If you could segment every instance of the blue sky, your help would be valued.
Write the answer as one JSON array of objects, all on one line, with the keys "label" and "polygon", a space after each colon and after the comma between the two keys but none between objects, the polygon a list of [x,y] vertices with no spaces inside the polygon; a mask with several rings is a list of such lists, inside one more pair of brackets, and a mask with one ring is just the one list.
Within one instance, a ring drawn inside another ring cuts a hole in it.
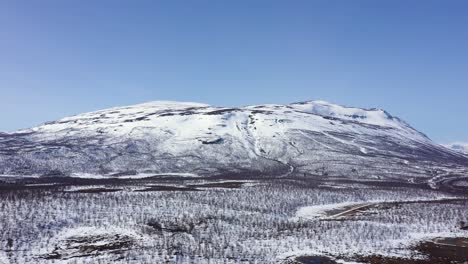
[{"label": "blue sky", "polygon": [[235,106],[266,103],[285,103],[315,99],[353,106],[382,108],[400,117],[438,142],[468,141],[468,1],[401,1],[397,0],[379,1],[368,0],[343,1],[274,1],[270,0],[228,1],[203,0],[191,1],[111,1],[101,0],[61,1],[0,1],[0,131],[8,131],[29,127],[65,116],[109,107],[155,100],[195,101],[224,106]]}]

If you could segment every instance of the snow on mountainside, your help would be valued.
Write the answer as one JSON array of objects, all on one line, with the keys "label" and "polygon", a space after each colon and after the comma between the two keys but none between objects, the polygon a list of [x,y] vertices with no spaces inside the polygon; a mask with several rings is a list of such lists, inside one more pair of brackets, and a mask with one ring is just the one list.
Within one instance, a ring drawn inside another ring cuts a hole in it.
[{"label": "snow on mountainside", "polygon": [[329,117],[333,117],[350,120],[358,120],[363,123],[382,126],[387,127],[393,127],[408,126],[404,122],[392,116],[385,111],[380,109],[366,109],[349,107],[345,107],[337,105],[334,105],[324,101],[310,101],[308,102],[295,103],[291,104],[294,109],[315,114]]},{"label": "snow on mountainside", "polygon": [[458,142],[454,143],[448,144],[443,145],[446,146],[448,148],[468,154],[468,143],[462,142]]},{"label": "snow on mountainside", "polygon": [[117,175],[143,173],[157,174],[164,173],[188,173],[200,175],[221,175],[246,174],[285,177],[291,175],[319,175],[323,177],[368,178],[383,178],[426,177],[440,166],[464,166],[468,164],[467,157],[438,145],[403,121],[382,110],[345,107],[321,101],[311,101],[280,105],[269,104],[235,108],[213,107],[205,104],[157,101],[130,106],[119,107],[68,117],[25,130],[0,134],[0,174],[23,175],[71,175],[84,174]]}]

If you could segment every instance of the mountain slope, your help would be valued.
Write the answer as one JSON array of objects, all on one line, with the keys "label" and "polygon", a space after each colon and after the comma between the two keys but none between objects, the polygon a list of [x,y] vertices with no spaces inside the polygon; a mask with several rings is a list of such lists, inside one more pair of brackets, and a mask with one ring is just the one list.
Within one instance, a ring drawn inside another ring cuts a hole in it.
[{"label": "mountain slope", "polygon": [[390,178],[394,179],[427,178],[441,168],[468,166],[468,157],[438,145],[403,121],[379,109],[365,109],[340,106],[321,101],[311,101],[282,105],[260,105],[237,108],[214,107],[205,104],[157,101],[133,106],[120,107],[68,117],[36,127],[11,133],[0,134],[0,174],[19,175],[70,175],[83,174],[116,175],[142,173],[188,173],[202,175],[250,174],[279,177],[294,176],[311,176],[353,178]]},{"label": "mountain slope", "polygon": [[462,142],[455,142],[457,143],[453,143],[444,145],[445,146],[448,148],[458,151],[462,152],[463,153],[468,154],[468,143]]}]

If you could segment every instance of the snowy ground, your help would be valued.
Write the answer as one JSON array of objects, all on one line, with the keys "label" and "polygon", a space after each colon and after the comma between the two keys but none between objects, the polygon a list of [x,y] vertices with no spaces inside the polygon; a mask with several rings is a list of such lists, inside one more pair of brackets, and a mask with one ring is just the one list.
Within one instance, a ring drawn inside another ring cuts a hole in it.
[{"label": "snowy ground", "polygon": [[[292,257],[316,255],[350,261],[343,257],[377,255],[410,258],[424,258],[411,247],[423,241],[439,237],[468,237],[468,232],[461,229],[459,225],[461,221],[468,222],[468,202],[459,195],[435,190],[393,186],[370,186],[362,188],[355,184],[344,185],[340,188],[324,188],[315,182],[303,179],[237,180],[230,179],[188,178],[177,179],[153,178],[109,180],[97,179],[81,179],[77,182],[50,184],[31,182],[38,179],[27,179],[27,183],[4,183],[0,193],[0,225],[3,231],[0,235],[0,263],[80,263],[98,262],[107,263],[283,263]],[[149,186],[160,186],[147,191],[141,191]],[[119,189],[115,192],[107,192],[108,189]]]}]

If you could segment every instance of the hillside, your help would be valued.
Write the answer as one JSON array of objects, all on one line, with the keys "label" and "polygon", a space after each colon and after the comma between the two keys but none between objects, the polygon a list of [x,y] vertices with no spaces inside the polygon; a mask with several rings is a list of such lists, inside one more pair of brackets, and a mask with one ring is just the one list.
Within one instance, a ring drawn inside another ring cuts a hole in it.
[{"label": "hillside", "polygon": [[440,146],[402,120],[380,109],[366,109],[340,106],[321,101],[310,101],[281,105],[258,105],[235,108],[215,107],[204,104],[160,101],[130,106],[119,107],[68,117],[32,128],[11,133],[0,133],[0,174],[10,175],[65,176],[176,174],[212,176],[217,175],[259,175],[267,177],[310,176],[368,179],[394,179],[408,181],[423,179],[446,172],[446,168],[462,168],[468,164],[468,158],[460,153]]}]

